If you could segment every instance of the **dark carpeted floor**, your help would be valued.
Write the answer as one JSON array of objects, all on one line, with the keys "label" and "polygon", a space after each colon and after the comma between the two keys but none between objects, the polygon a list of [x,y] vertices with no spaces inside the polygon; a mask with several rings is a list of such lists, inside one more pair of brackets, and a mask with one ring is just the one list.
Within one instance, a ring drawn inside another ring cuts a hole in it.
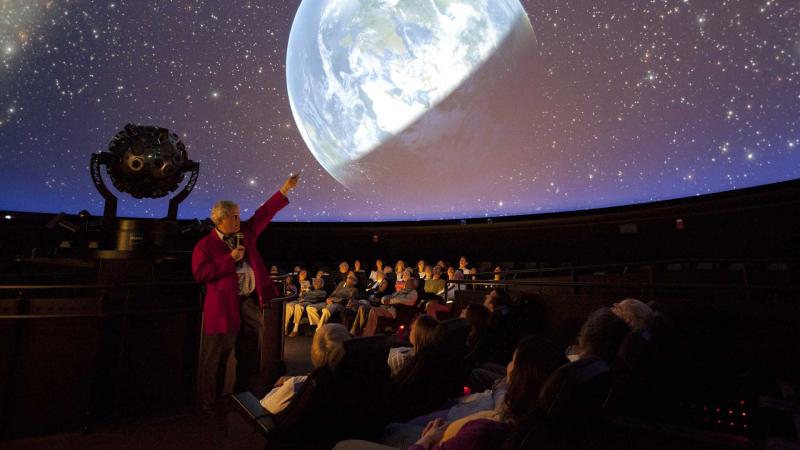
[{"label": "dark carpeted floor", "polygon": [[[13,450],[48,449],[70,450],[107,449],[137,450],[141,449],[164,450],[191,449],[238,449],[263,448],[265,442],[258,433],[246,424],[236,411],[228,411],[223,414],[208,416],[200,416],[189,409],[155,417],[143,418],[122,423],[98,426],[92,433],[77,433],[11,440],[0,443],[0,447]],[[311,334],[292,338],[286,338],[284,358],[287,365],[287,373],[291,375],[304,374],[311,370],[310,354]],[[229,391],[233,383],[229,382],[227,386]],[[229,363],[229,369],[234,366]]]}]

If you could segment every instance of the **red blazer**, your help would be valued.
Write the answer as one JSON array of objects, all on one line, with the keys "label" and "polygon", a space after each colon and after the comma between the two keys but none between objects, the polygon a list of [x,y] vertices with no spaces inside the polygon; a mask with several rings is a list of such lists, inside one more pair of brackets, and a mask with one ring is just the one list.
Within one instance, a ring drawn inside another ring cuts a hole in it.
[{"label": "red blazer", "polygon": [[[206,291],[204,306],[204,333],[208,335],[237,331],[240,327],[239,294],[239,285],[234,262],[230,254],[231,250],[228,246],[218,235],[215,229],[210,234],[199,241],[194,248],[192,256],[192,269],[195,280],[205,285]],[[272,298],[277,295],[276,288],[271,279],[258,252],[256,244],[257,238],[270,222],[276,213],[290,202],[281,192],[277,192],[258,209],[250,219],[241,223],[240,232],[244,234],[245,260],[254,269],[256,292],[262,307]]]}]

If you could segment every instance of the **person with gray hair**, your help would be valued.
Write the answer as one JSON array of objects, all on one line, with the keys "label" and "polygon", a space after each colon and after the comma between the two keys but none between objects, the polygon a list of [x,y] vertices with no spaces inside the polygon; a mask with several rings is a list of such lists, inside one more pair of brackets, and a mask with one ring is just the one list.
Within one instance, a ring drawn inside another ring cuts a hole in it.
[{"label": "person with gray hair", "polygon": [[614,303],[611,309],[612,312],[627,323],[634,331],[640,330],[648,324],[653,314],[652,308],[638,299],[627,298],[617,303]]},{"label": "person with gray hair", "polygon": [[611,364],[617,357],[620,345],[631,330],[630,326],[608,307],[601,307],[590,314],[579,331],[576,348],[577,360],[591,356],[597,356],[603,359],[607,364]]},{"label": "person with gray hair", "polygon": [[[313,338],[310,351],[312,364],[315,369],[325,366],[334,371],[344,355],[344,342],[351,337],[343,325],[336,323],[323,325],[316,333]],[[307,378],[307,376],[294,376],[292,377],[281,377],[270,392],[263,397],[260,402],[263,408],[273,414],[277,414],[288,406]]]},{"label": "person with gray hair", "polygon": [[201,409],[208,414],[216,408],[222,390],[228,357],[237,348],[236,390],[247,390],[252,379],[259,371],[259,345],[268,346],[267,354],[280,354],[279,344],[265,339],[259,343],[259,337],[264,335],[262,319],[259,309],[277,295],[277,290],[268,273],[258,251],[256,240],[269,224],[276,213],[288,204],[287,193],[297,185],[300,175],[291,175],[277,192],[258,208],[249,220],[241,222],[239,206],[235,202],[225,200],[216,202],[211,209],[211,218],[215,225],[215,229],[195,245],[192,255],[192,272],[195,280],[205,286],[205,298],[203,306],[203,332],[198,375]]},{"label": "person with gray hair", "polygon": [[325,301],[325,303],[311,304],[306,307],[306,311],[311,325],[317,324],[318,329],[326,324],[332,315],[344,311],[347,305],[353,301],[358,293],[356,286],[359,281],[353,272],[349,272],[346,276],[345,280],[337,287]]},{"label": "person with gray hair", "polygon": [[[412,306],[416,304],[418,297],[417,289],[418,285],[418,279],[414,277],[410,277],[405,280],[403,289],[394,293],[381,298],[381,305],[377,307],[371,308],[367,311],[363,308],[358,309],[358,314],[367,314],[366,320],[361,316],[356,316],[356,323],[365,324],[362,333],[365,336],[371,336],[376,333],[379,317],[385,317],[396,318],[396,310],[395,305],[403,305]],[[353,330],[357,331],[356,326]]]}]

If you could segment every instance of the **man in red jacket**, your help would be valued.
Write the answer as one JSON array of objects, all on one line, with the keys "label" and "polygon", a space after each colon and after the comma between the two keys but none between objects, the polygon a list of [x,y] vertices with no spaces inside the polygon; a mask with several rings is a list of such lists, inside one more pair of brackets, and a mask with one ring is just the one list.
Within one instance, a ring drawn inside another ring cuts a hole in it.
[{"label": "man in red jacket", "polygon": [[214,230],[195,245],[192,257],[192,267],[194,278],[205,285],[203,340],[200,358],[199,376],[201,408],[210,413],[216,406],[224,384],[226,363],[232,351],[236,348],[237,364],[236,390],[245,390],[258,371],[258,344],[264,331],[259,307],[264,307],[278,293],[258,253],[256,241],[278,211],[289,203],[286,194],[298,184],[299,174],[290,176],[279,190],[259,208],[249,220],[240,223],[238,204],[230,201],[219,201],[211,209],[211,219],[215,226]]}]

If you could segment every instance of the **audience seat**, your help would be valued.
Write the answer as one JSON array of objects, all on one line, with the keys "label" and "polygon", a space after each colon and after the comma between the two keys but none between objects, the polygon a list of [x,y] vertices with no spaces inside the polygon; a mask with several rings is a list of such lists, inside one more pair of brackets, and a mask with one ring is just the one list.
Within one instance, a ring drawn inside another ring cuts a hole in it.
[{"label": "audience seat", "polygon": [[410,364],[394,377],[391,384],[391,403],[389,407],[391,421],[398,422],[405,422],[413,418],[439,409],[451,395],[448,388],[452,383],[449,372],[451,368],[445,361],[445,357],[437,345],[432,345],[422,350],[413,357]]},{"label": "audience seat", "polygon": [[375,439],[385,422],[386,401],[389,372],[387,363],[388,343],[386,336],[353,337],[344,343],[345,353],[339,365],[332,371],[326,366],[314,369],[294,399],[285,410],[276,415],[272,415],[262,408],[257,398],[250,391],[234,394],[234,399],[244,417],[266,437],[269,448],[330,448],[337,442],[345,438]]},{"label": "audience seat", "polygon": [[435,344],[439,349],[445,360],[446,367],[447,367],[445,383],[447,387],[449,397],[456,397],[463,394],[463,383],[466,377],[468,368],[466,367],[465,360],[467,351],[466,342],[468,336],[471,328],[469,323],[466,319],[456,318],[443,321],[438,325],[436,340]]},{"label": "audience seat", "polygon": [[419,313],[419,309],[420,301],[418,296],[417,302],[413,305],[406,305],[400,304],[392,305],[395,307],[396,315],[395,319],[391,319],[390,317],[379,317],[376,333],[380,333],[390,326],[399,334],[402,330],[404,336],[409,332],[411,324]]},{"label": "audience seat", "polygon": [[546,381],[539,394],[539,404],[535,410],[516,425],[503,448],[524,449],[557,448],[587,448],[585,439],[589,432],[598,428],[597,425],[604,424],[602,407],[609,390],[610,380],[609,366],[599,357],[591,356],[566,364],[557,369]]},{"label": "audience seat", "polygon": [[564,365],[557,369],[548,379],[543,386],[539,397],[540,407],[551,423],[556,422],[571,425],[588,422],[602,417],[602,408],[610,388],[610,370],[607,364],[600,358],[593,355]]},{"label": "audience seat", "polygon": [[648,326],[640,330],[630,332],[620,346],[617,359],[611,365],[612,383],[610,391],[604,405],[605,412],[613,414],[617,413],[620,408],[625,406],[630,407],[643,401],[651,403],[652,399],[632,399],[630,395],[633,392],[644,394],[641,388],[646,384],[644,369],[649,352],[652,348],[653,332]]}]

